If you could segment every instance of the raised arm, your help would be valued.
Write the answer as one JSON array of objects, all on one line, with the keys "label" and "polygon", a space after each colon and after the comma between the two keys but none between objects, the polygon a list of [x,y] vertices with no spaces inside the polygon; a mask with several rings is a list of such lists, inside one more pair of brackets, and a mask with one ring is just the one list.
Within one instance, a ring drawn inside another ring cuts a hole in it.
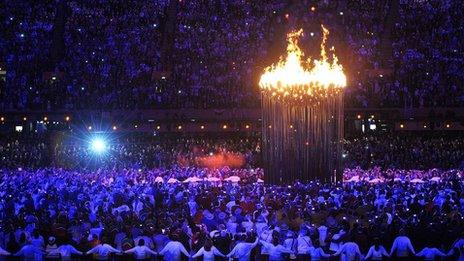
[{"label": "raised arm", "polygon": [[447,256],[453,256],[455,253],[455,248],[453,248],[455,247],[451,248],[447,254]]},{"label": "raised arm", "polygon": [[266,241],[262,240],[258,241],[263,245],[264,248],[271,248],[272,246],[272,244]]},{"label": "raised arm", "polygon": [[252,244],[252,248],[256,247],[260,241],[259,237],[257,235],[256,238],[254,242]]},{"label": "raised arm", "polygon": [[22,256],[24,252],[24,247],[20,249],[15,255],[16,256]]},{"label": "raised arm", "polygon": [[435,251],[435,255],[443,257],[447,256],[446,255],[446,254],[439,250],[435,248],[434,251]]},{"label": "raised arm", "polygon": [[397,248],[397,239],[395,239],[393,243],[392,247],[390,251],[390,256],[392,256],[396,250]]},{"label": "raised arm", "polygon": [[365,257],[364,259],[366,260],[370,258],[372,256],[374,248],[374,246],[371,246],[368,251],[368,252]]},{"label": "raised arm", "polygon": [[[32,249],[35,254],[44,254],[44,252],[40,251],[42,250],[36,247],[33,247]],[[20,248],[22,249],[16,253],[15,256],[20,256],[24,255],[25,250],[23,249],[26,247],[22,247],[24,248]]]},{"label": "raised arm", "polygon": [[337,256],[341,254],[341,253],[345,251],[345,245],[344,243],[340,249],[339,247],[339,250],[335,253],[332,255]]},{"label": "raised arm", "polygon": [[10,255],[10,253],[9,252],[5,250],[0,247],[0,255]]},{"label": "raised arm", "polygon": [[414,255],[415,253],[415,251],[410,240],[408,240],[408,248]]},{"label": "raised arm", "polygon": [[157,255],[157,252],[151,249],[150,247],[144,246],[144,249],[149,253],[152,255]]},{"label": "raised arm", "polygon": [[125,251],[124,252],[124,253],[129,254],[134,253],[136,248],[137,247],[134,247]]},{"label": "raised arm", "polygon": [[116,253],[122,252],[120,250],[116,249],[110,245],[107,245],[107,249],[111,252]]},{"label": "raised arm", "polygon": [[385,248],[382,246],[380,246],[380,250],[382,255],[387,257],[391,257],[390,256],[387,252]]},{"label": "raised arm", "polygon": [[159,255],[164,255],[165,252],[167,252],[168,248],[169,245],[170,247],[171,243],[167,243],[159,253]]},{"label": "raised arm", "polygon": [[237,251],[238,245],[238,244],[234,246],[234,247],[231,251],[226,257],[231,258],[233,258],[235,255]]},{"label": "raised arm", "polygon": [[38,247],[33,247],[33,249],[34,253],[38,255],[42,255],[46,254],[46,252],[40,248]]},{"label": "raised arm", "polygon": [[71,253],[74,254],[82,255],[84,253],[82,252],[77,250],[77,249],[70,245],[69,248]]},{"label": "raised arm", "polygon": [[48,254],[51,255],[58,255],[62,254],[60,252],[60,247],[57,248],[52,250],[47,251]]},{"label": "raised arm", "polygon": [[98,245],[93,248],[86,252],[88,254],[92,254],[98,251],[98,249],[102,246]]},{"label": "raised arm", "polygon": [[204,247],[200,248],[197,252],[198,253],[196,253],[191,257],[194,259],[203,255]]},{"label": "raised arm", "polygon": [[217,248],[213,246],[212,249],[214,255],[224,257],[226,256],[220,252]]},{"label": "raised arm", "polygon": [[319,247],[318,249],[320,256],[325,257],[323,258],[328,258],[332,255],[325,253],[323,249]]},{"label": "raised arm", "polygon": [[180,250],[185,256],[190,257],[190,255],[182,243],[179,243],[180,247]]},{"label": "raised arm", "polygon": [[359,248],[360,247],[356,245],[356,254],[358,254],[360,259],[361,261],[362,259],[362,254]]},{"label": "raised arm", "polygon": [[290,249],[288,249],[283,246],[279,245],[278,248],[279,251],[283,253],[292,253],[294,252]]},{"label": "raised arm", "polygon": [[424,248],[423,250],[422,250],[414,255],[418,256],[416,257],[420,257],[424,255],[425,253],[424,249],[425,250]]}]

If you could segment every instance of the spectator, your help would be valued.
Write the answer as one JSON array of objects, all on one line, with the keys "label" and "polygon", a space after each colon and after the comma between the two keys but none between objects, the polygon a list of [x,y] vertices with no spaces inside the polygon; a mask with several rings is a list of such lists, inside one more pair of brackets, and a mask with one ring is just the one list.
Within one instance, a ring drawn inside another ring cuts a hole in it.
[{"label": "spectator", "polygon": [[197,253],[192,256],[192,258],[196,258],[202,256],[204,261],[213,261],[215,260],[215,256],[224,257],[226,256],[220,252],[217,248],[213,246],[212,242],[209,239],[205,241],[205,245],[197,251]]},{"label": "spectator", "polygon": [[124,253],[129,254],[134,254],[136,260],[146,260],[150,255],[157,255],[157,253],[149,248],[150,247],[145,246],[145,242],[143,238],[141,239],[139,239],[138,244],[139,245],[131,249],[124,251]]},{"label": "spectator", "polygon": [[386,252],[385,248],[381,245],[380,244],[380,240],[379,238],[375,238],[374,241],[374,245],[370,247],[368,252],[365,257],[366,260],[384,260],[385,256],[386,257],[388,258],[390,255]]}]

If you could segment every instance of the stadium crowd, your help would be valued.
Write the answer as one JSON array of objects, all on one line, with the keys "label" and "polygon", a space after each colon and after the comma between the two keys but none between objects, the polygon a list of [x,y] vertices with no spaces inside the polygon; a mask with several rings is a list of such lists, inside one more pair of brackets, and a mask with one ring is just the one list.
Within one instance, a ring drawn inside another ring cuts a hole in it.
[{"label": "stadium crowd", "polygon": [[27,1],[8,1],[1,10],[0,67],[6,72],[4,81],[0,80],[0,109],[60,109],[197,108],[224,108],[242,106],[250,107],[258,106],[259,95],[256,85],[258,76],[264,67],[276,61],[284,49],[286,32],[293,28],[303,27],[306,33],[301,42],[310,56],[317,57],[316,49],[307,46],[319,46],[321,35],[319,24],[324,23],[332,31],[328,43],[335,46],[336,52],[347,72],[350,85],[346,92],[346,102],[349,107],[402,106],[458,106],[463,104],[462,71],[463,56],[462,30],[464,20],[458,13],[462,6],[460,1],[427,1],[401,0],[397,6],[392,2],[380,0],[338,1],[301,1],[295,2],[276,0],[262,2],[237,0],[205,2],[191,1],[64,1]]},{"label": "stadium crowd", "polygon": [[396,135],[383,134],[379,135],[371,135],[357,138],[347,139],[344,145],[346,159],[345,166],[351,168],[359,166],[364,169],[370,169],[375,167],[379,167],[383,169],[420,169],[424,170],[435,168],[445,169],[462,168],[464,163],[464,144],[461,137],[437,135],[433,136],[409,135]]},{"label": "stadium crowd", "polygon": [[[91,137],[77,139],[73,138],[53,139],[47,135],[35,134],[11,135],[0,138],[0,168],[38,168],[51,166],[56,167],[73,168],[109,167],[115,169],[133,168],[138,169],[151,169],[156,168],[169,169],[174,166],[187,167],[207,167],[211,165],[231,165],[242,168],[255,168],[260,166],[260,141],[259,137],[237,138],[212,137],[206,138],[150,137],[134,135],[130,135],[107,141],[108,148],[104,156],[98,157],[91,149]],[[461,136],[432,136],[381,134],[349,138],[345,139],[343,157],[345,167],[351,169],[360,168],[366,170],[377,168],[384,170],[390,169],[407,170],[429,170],[435,168],[444,170],[453,169],[463,169],[464,159],[464,144]]]},{"label": "stadium crowd", "polygon": [[[287,259],[312,260],[334,259],[353,260],[382,260],[388,258],[408,260],[415,258],[429,260],[440,258],[455,260],[463,258],[464,195],[461,169],[446,162],[458,162],[460,150],[460,138],[435,138],[376,136],[352,139],[347,145],[347,159],[360,162],[356,167],[344,169],[344,183],[299,182],[282,186],[263,184],[263,171],[249,163],[236,168],[223,167],[216,169],[199,166],[195,158],[226,151],[234,153],[259,155],[259,140],[167,139],[158,144],[149,138],[125,137],[109,147],[108,160],[98,162],[100,168],[93,168],[88,164],[77,164],[69,166],[54,166],[56,158],[86,162],[90,160],[89,146],[66,141],[50,149],[49,138],[34,135],[5,139],[0,148],[2,160],[0,179],[0,247],[8,260],[22,256],[27,260],[47,258],[110,259],[142,259],[163,258],[167,261],[203,257],[206,261],[229,257],[241,260],[283,260]],[[400,158],[412,153],[422,153],[423,164],[401,165],[414,158],[404,158],[405,162],[370,155],[383,151],[389,147],[397,149],[384,153]],[[364,171],[361,166],[364,158],[370,159]],[[158,153],[172,156],[155,160]],[[458,153],[455,158],[451,158],[449,152]],[[433,160],[437,165],[424,164]]]},{"label": "stadium crowd", "polygon": [[[0,135],[0,260],[90,260],[189,260],[302,260],[464,260],[464,144],[461,136],[369,135],[345,139],[343,157],[345,168],[342,182],[324,183],[317,180],[278,185],[266,184],[261,164],[260,140],[256,137],[217,137],[123,136],[106,140],[95,151],[92,134],[77,138],[68,133],[50,133]],[[462,0],[394,0],[254,1],[232,0],[200,1],[166,0],[156,1],[134,0],[23,0],[3,2],[0,9],[0,111],[19,110],[93,110],[173,108],[238,108],[259,106],[259,96],[256,82],[264,67],[276,61],[285,48],[285,35],[289,30],[302,27],[305,32],[300,41],[307,55],[317,58],[321,35],[320,23],[330,29],[329,45],[333,45],[350,82],[346,92],[346,107],[411,107],[464,106],[463,77],[464,25]]]},{"label": "stadium crowd", "polygon": [[101,156],[92,151],[92,136],[77,139],[72,136],[61,139],[54,139],[48,135],[34,134],[19,135],[10,135],[0,138],[0,168],[38,168],[50,166],[72,169],[100,167],[106,167],[114,169],[132,168],[137,169],[141,168],[148,169],[156,168],[169,169],[174,166],[184,167],[217,165],[216,163],[224,162],[237,167],[256,167],[259,162],[260,144],[258,138],[202,138],[152,137],[144,135],[129,135],[114,139],[107,139],[106,150]]},{"label": "stadium crowd", "polygon": [[205,260],[216,260],[225,256],[242,260],[258,258],[272,260],[298,259],[303,260],[320,260],[342,256],[343,260],[382,260],[391,257],[401,260],[413,260],[416,256],[425,260],[446,257],[450,260],[462,260],[464,252],[463,223],[464,200],[462,179],[455,174],[446,176],[441,181],[420,183],[395,181],[376,183],[361,181],[346,183],[321,184],[317,182],[297,183],[287,186],[275,186],[249,182],[230,183],[225,181],[219,185],[213,182],[172,183],[156,181],[156,173],[141,171],[71,171],[49,168],[32,171],[20,170],[3,170],[0,175],[0,213],[1,219],[0,240],[1,254],[21,256],[28,260],[40,260],[44,257],[59,257],[67,261],[72,257],[83,259],[126,259],[133,255],[137,259],[150,259],[159,254],[165,260],[180,260],[203,255]]}]

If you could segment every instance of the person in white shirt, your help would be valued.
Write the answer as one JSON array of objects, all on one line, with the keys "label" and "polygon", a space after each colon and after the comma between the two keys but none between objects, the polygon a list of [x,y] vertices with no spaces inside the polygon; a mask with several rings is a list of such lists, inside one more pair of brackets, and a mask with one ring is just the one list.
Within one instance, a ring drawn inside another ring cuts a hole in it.
[{"label": "person in white shirt", "polygon": [[96,256],[95,258],[99,260],[108,260],[110,256],[111,253],[120,253],[120,251],[107,244],[105,238],[103,238],[101,243],[96,246],[87,252],[87,254],[96,254]]},{"label": "person in white shirt", "polygon": [[33,261],[42,260],[41,255],[42,257],[43,253],[42,250],[35,246],[31,244],[27,244],[21,248],[21,250],[16,253],[15,256],[19,256],[23,257],[23,260],[26,261]]},{"label": "person in white shirt", "polygon": [[215,256],[225,257],[225,255],[221,253],[218,249],[213,246],[211,240],[207,239],[209,240],[206,240],[205,245],[197,251],[198,252],[191,257],[194,259],[198,257],[203,256],[203,261],[213,261],[215,260]]},{"label": "person in white shirt", "polygon": [[436,248],[432,248],[426,247],[425,248],[420,251],[420,252],[415,255],[418,257],[422,257],[424,260],[429,261],[434,261],[436,257],[445,257],[446,255],[442,252]]},{"label": "person in white shirt", "polygon": [[230,233],[234,235],[237,233],[237,229],[238,225],[236,222],[236,218],[235,216],[231,216],[226,224],[226,226],[228,233]]},{"label": "person in white shirt", "polygon": [[256,229],[256,233],[259,235],[261,235],[263,231],[267,228],[268,225],[265,219],[262,215],[259,215],[259,216],[256,221],[255,225]]},{"label": "person in white shirt", "polygon": [[49,253],[52,251],[57,249],[59,247],[56,245],[56,241],[55,237],[51,236],[48,240],[48,244],[46,246],[45,250],[48,254]]},{"label": "person in white shirt", "polygon": [[189,207],[191,217],[192,215],[193,217],[196,213],[198,208],[198,204],[196,203],[195,198],[194,196],[190,196],[189,199],[189,201],[187,203]]},{"label": "person in white shirt", "polygon": [[324,247],[326,244],[325,240],[326,242],[328,228],[326,226],[322,225],[317,228],[319,235],[319,245],[322,247]]},{"label": "person in white shirt", "polygon": [[400,231],[400,236],[396,237],[394,241],[390,252],[390,256],[394,256],[401,259],[407,259],[410,257],[410,253],[415,256],[415,251],[410,240],[407,236],[404,235],[404,231]]},{"label": "person in white shirt", "polygon": [[134,256],[136,260],[145,260],[148,258],[150,258],[150,254],[153,255],[157,255],[157,253],[149,248],[150,247],[145,246],[145,240],[142,238],[141,237],[138,241],[138,245],[135,247],[125,251],[123,253],[130,254],[134,253]]},{"label": "person in white shirt", "polygon": [[45,243],[43,238],[39,233],[37,229],[35,229],[33,233],[33,237],[30,242],[31,242],[31,244],[39,248],[40,249],[44,249]]},{"label": "person in white shirt", "polygon": [[144,245],[152,249],[153,247],[154,249],[154,244],[152,239],[150,237],[146,236],[138,236],[138,237],[134,239],[134,241],[135,245],[139,245],[139,242],[142,238],[144,242]]},{"label": "person in white shirt", "polygon": [[250,243],[244,242],[242,237],[241,239],[227,256],[229,258],[236,258],[240,261],[249,261],[250,259],[251,252],[254,247],[256,247],[259,242],[259,237],[257,237],[255,241],[256,242]]},{"label": "person in white shirt", "polygon": [[341,260],[348,261],[362,260],[362,255],[359,249],[359,246],[354,242],[345,242],[341,247],[334,255],[335,256],[342,255]]},{"label": "person in white shirt", "polygon": [[284,241],[282,245],[289,250],[293,251],[291,252],[293,253],[295,252],[296,246],[297,244],[295,236],[292,231],[287,231],[285,240]]},{"label": "person in white shirt", "polygon": [[157,229],[155,230],[155,234],[153,237],[154,246],[155,251],[160,252],[169,241],[170,240],[168,236],[165,235],[161,229]]},{"label": "person in white shirt", "polygon": [[380,245],[380,239],[378,238],[374,238],[374,245],[371,246],[368,251],[367,255],[365,256],[365,260],[383,260],[383,257],[390,257],[390,256],[382,245]]},{"label": "person in white shirt", "polygon": [[272,239],[272,243],[268,243],[268,242],[262,240],[260,241],[264,248],[266,248],[267,252],[269,255],[269,261],[281,261],[285,260],[285,258],[283,254],[289,254],[293,253],[293,251],[289,249],[288,249],[283,246],[279,244],[279,240],[276,236]]},{"label": "person in white shirt", "polygon": [[92,240],[93,236],[96,235],[99,240],[103,231],[103,229],[102,225],[96,222],[94,222],[93,227],[91,227],[89,231],[89,235],[88,239],[89,241]]},{"label": "person in white shirt", "polygon": [[164,260],[170,261],[181,260],[181,254],[183,254],[188,257],[190,257],[190,255],[182,243],[181,243],[174,238],[173,239],[173,240],[166,244],[164,248],[159,252],[159,254],[164,256]]},{"label": "person in white shirt", "polygon": [[[39,233],[37,229],[34,229],[32,238],[30,241],[31,244],[41,250],[41,252],[43,252],[45,245],[44,239],[43,238]],[[42,260],[42,257],[43,253],[40,253],[36,254],[36,260]]]},{"label": "person in white shirt", "polygon": [[[269,243],[271,243],[273,238],[273,233],[279,233],[269,227],[264,230],[263,230],[261,234],[259,234],[260,236],[259,235],[260,240],[263,240]],[[262,247],[261,250],[261,256],[264,258],[262,259],[267,259],[268,254],[266,248]]]},{"label": "person in white shirt", "polygon": [[116,234],[114,240],[114,245],[115,245],[117,249],[121,250],[122,248],[122,243],[123,241],[126,237],[127,236],[125,232],[119,232],[117,233]]},{"label": "person in white shirt", "polygon": [[331,240],[330,247],[329,245],[329,250],[334,251],[332,252],[337,252],[340,248],[342,244],[341,240],[343,235],[346,233],[342,228],[338,233],[334,234]]},{"label": "person in white shirt", "polygon": [[307,230],[306,228],[302,228],[296,240],[297,242],[296,250],[299,261],[304,259],[307,260],[309,253],[310,248],[313,246],[312,242],[310,238],[307,234]]},{"label": "person in white shirt", "polygon": [[250,215],[246,215],[245,219],[241,224],[243,228],[244,228],[247,233],[251,231],[251,229],[252,231],[254,227],[254,223],[251,221],[251,217]]},{"label": "person in white shirt", "polygon": [[61,260],[71,260],[72,253],[73,254],[81,255],[84,254],[80,251],[79,251],[71,245],[69,244],[65,244],[58,247],[58,248],[47,253],[50,255],[59,255],[61,256]]}]

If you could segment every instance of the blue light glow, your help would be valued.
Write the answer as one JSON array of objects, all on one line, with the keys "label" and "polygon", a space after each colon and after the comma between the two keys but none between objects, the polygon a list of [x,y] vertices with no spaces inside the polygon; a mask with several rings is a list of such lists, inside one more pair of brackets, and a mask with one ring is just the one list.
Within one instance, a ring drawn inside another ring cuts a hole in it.
[{"label": "blue light glow", "polygon": [[91,150],[96,153],[100,154],[106,151],[107,147],[105,140],[101,138],[97,137],[97,138],[92,139],[90,146]]}]

